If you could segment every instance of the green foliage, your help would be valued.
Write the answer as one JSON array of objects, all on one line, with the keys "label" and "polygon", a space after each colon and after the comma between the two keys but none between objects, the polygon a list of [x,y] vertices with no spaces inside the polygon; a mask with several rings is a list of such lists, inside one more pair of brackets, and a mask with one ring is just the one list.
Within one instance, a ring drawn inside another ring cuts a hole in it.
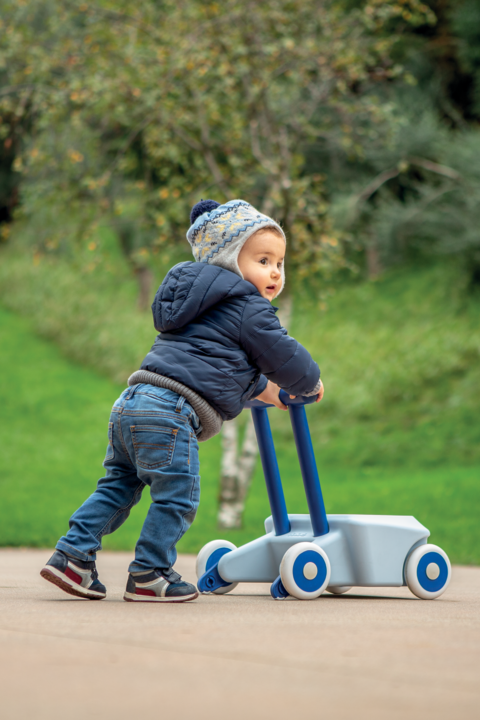
[{"label": "green foliage", "polygon": [[478,153],[477,128],[465,125],[474,115],[470,89],[478,82],[478,10],[474,0],[457,3],[368,0],[309,0],[303,3],[279,0],[249,6],[229,1],[205,4],[194,0],[131,3],[107,0],[92,4],[43,0],[39,2],[2,0],[0,47],[0,142],[4,141],[0,194],[7,218],[18,201],[17,184],[21,181],[23,227],[11,236],[11,243],[29,237],[38,252],[73,253],[75,246],[94,243],[99,224],[111,226],[131,269],[145,286],[145,269],[162,267],[162,252],[184,242],[189,207],[203,195],[223,200],[242,195],[281,221],[289,235],[288,274],[300,282],[312,275],[332,276],[340,268],[356,271],[366,250],[370,275],[420,250],[461,255],[472,279],[477,277],[479,252],[474,230],[478,193],[475,167]]},{"label": "green foliage", "polygon": [[375,247],[384,266],[410,258],[445,255],[461,257],[468,282],[475,284],[480,281],[480,238],[477,229],[480,206],[480,134],[477,130],[459,131],[453,134],[440,124],[432,113],[426,110],[398,123],[390,146],[370,153],[368,161],[377,174],[357,192],[339,201],[345,225],[360,238],[365,246]]},{"label": "green foliage", "polygon": [[463,2],[455,3],[451,10],[452,28],[457,37],[458,56],[464,70],[472,75],[474,86],[474,109],[477,115],[480,115],[480,6],[476,0],[463,0]]},{"label": "green foliage", "polygon": [[[301,276],[345,266],[343,246],[349,238],[338,236],[331,225],[322,172],[308,172],[308,152],[320,137],[352,156],[362,152],[362,143],[371,136],[384,137],[389,131],[392,115],[390,105],[378,101],[374,88],[401,75],[401,66],[392,62],[391,53],[400,33],[410,25],[435,22],[430,9],[416,0],[409,0],[400,6],[373,0],[348,9],[341,2],[270,0],[266,3],[242,5],[232,1],[207,4],[193,1],[136,4],[107,0],[91,5],[42,0],[36,3],[4,2],[3,58],[11,63],[11,82],[20,95],[27,91],[36,125],[14,167],[23,173],[23,214],[34,223],[43,205],[50,207],[57,219],[38,239],[37,250],[44,251],[46,241],[61,249],[60,236],[85,240],[101,216],[108,217],[134,270],[152,261],[151,255],[183,236],[189,207],[201,194],[213,194],[223,200],[244,195],[266,212],[274,214],[291,234],[288,262]],[[65,215],[77,230],[64,233]]]},{"label": "green foliage", "polygon": [[[54,341],[73,359],[90,367],[120,383],[125,383],[132,371],[136,369],[156,337],[150,312],[139,312],[135,302],[136,288],[122,255],[118,251],[112,232],[104,227],[88,245],[67,258],[59,258],[52,252],[42,255],[28,247],[14,253],[4,251],[0,265],[0,293],[7,306],[31,317],[37,332]],[[164,256],[163,275],[175,262],[187,258],[177,255],[173,252]]]},{"label": "green foliage", "polygon": [[312,413],[312,424],[323,439],[322,455],[324,462],[334,465],[339,454],[345,464],[365,467],[378,465],[407,466],[474,463],[480,443],[477,388],[480,383],[480,332],[479,327],[480,297],[464,297],[462,286],[462,276],[457,267],[443,263],[432,268],[397,272],[377,281],[339,290],[328,302],[327,310],[319,316],[314,299],[309,307],[304,300],[298,302],[292,326],[293,335],[305,344],[319,362],[326,389],[324,400]]}]

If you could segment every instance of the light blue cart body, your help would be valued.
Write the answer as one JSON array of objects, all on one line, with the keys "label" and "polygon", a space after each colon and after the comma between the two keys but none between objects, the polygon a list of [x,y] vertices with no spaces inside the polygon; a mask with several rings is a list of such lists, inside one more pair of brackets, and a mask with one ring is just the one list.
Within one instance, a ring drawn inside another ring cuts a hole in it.
[{"label": "light blue cart body", "polygon": [[217,564],[220,577],[229,582],[273,582],[278,576],[281,561],[289,546],[301,542],[312,542],[325,549],[331,564],[330,586],[401,586],[405,584],[404,571],[405,560],[414,547],[427,542],[430,532],[414,518],[406,516],[344,515],[328,515],[329,533],[314,538],[310,515],[288,515],[291,529],[288,533],[279,536],[275,534],[272,516],[265,521],[266,535],[224,555]]},{"label": "light blue cart body", "polygon": [[[309,591],[317,582],[319,594],[325,588],[339,593],[352,586],[369,587],[399,587],[407,584],[418,597],[433,598],[442,593],[450,581],[451,571],[449,560],[441,548],[427,544],[428,530],[412,516],[342,515],[326,515],[325,508],[304,405],[314,402],[315,398],[291,398],[282,390],[279,396],[289,410],[310,515],[288,515],[266,405],[256,399],[248,404],[252,412],[272,515],[265,522],[265,535],[239,548],[224,541],[214,541],[200,551],[197,563],[198,587],[201,592],[226,592],[238,582],[272,582],[271,591],[273,598],[282,599],[294,592],[300,598],[315,597],[316,590]],[[285,587],[282,578],[290,583],[290,592]]]}]

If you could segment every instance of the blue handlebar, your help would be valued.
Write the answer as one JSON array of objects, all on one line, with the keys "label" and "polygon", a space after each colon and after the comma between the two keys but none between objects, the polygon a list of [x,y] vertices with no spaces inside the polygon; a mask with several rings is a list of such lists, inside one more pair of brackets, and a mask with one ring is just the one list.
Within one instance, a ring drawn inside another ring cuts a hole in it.
[{"label": "blue handlebar", "polygon": [[[284,390],[280,390],[279,397],[282,402],[289,407],[289,412],[310,514],[312,525],[313,534],[316,538],[329,532],[329,527],[319,480],[306,413],[304,406],[315,402],[317,396],[301,396],[291,399]],[[271,508],[274,527],[276,535],[285,535],[291,530],[272,435],[268,418],[267,408],[274,406],[255,399],[246,403],[244,407],[251,408]]]},{"label": "blue handlebar", "polygon": [[[279,395],[279,397],[283,404],[288,406],[295,405],[305,405],[314,403],[316,399],[317,395],[309,396],[298,396],[293,399],[291,399],[288,393],[281,389]],[[255,398],[255,399],[247,401],[244,407],[247,408],[252,408],[256,407],[261,408],[275,407],[274,405],[265,403],[262,401]]]}]

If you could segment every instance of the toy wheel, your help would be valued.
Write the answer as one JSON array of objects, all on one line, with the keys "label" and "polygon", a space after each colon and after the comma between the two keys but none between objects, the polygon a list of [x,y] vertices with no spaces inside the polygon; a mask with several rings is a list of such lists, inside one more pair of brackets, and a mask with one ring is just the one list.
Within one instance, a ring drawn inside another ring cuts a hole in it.
[{"label": "toy wheel", "polygon": [[327,588],[330,577],[331,569],[328,557],[324,550],[313,543],[303,542],[296,544],[289,548],[283,557],[280,568],[281,581],[289,594],[299,599],[315,599]]},{"label": "toy wheel", "polygon": [[329,586],[325,589],[330,593],[338,595],[348,592],[351,588],[353,586]]},{"label": "toy wheel", "polygon": [[[234,544],[225,540],[215,540],[206,544],[198,553],[196,563],[196,573],[198,579],[219,561],[222,556],[237,548]],[[219,588],[213,591],[214,594],[224,594],[229,592],[236,587],[239,583],[232,583],[232,584]]]},{"label": "toy wheel", "polygon": [[283,600],[288,598],[288,593],[283,585],[280,575],[272,584],[270,590],[271,596],[276,600]]},{"label": "toy wheel", "polygon": [[434,599],[442,594],[446,590],[451,578],[451,567],[449,559],[445,552],[438,546],[431,544],[426,544],[418,547],[414,550],[407,559],[405,570],[405,577],[408,587],[413,594],[422,599]]}]

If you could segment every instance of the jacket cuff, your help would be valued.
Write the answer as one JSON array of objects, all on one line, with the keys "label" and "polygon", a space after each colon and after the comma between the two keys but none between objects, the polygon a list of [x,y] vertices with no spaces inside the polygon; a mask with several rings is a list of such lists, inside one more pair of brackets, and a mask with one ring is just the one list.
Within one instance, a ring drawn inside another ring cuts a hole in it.
[{"label": "jacket cuff", "polygon": [[256,386],[252,394],[249,399],[253,399],[255,398],[263,392],[267,386],[268,382],[267,378],[263,375],[260,375],[260,377]]},{"label": "jacket cuff", "polygon": [[319,393],[321,386],[321,380],[320,377],[315,387],[312,391],[301,394],[306,397],[316,395]]}]

